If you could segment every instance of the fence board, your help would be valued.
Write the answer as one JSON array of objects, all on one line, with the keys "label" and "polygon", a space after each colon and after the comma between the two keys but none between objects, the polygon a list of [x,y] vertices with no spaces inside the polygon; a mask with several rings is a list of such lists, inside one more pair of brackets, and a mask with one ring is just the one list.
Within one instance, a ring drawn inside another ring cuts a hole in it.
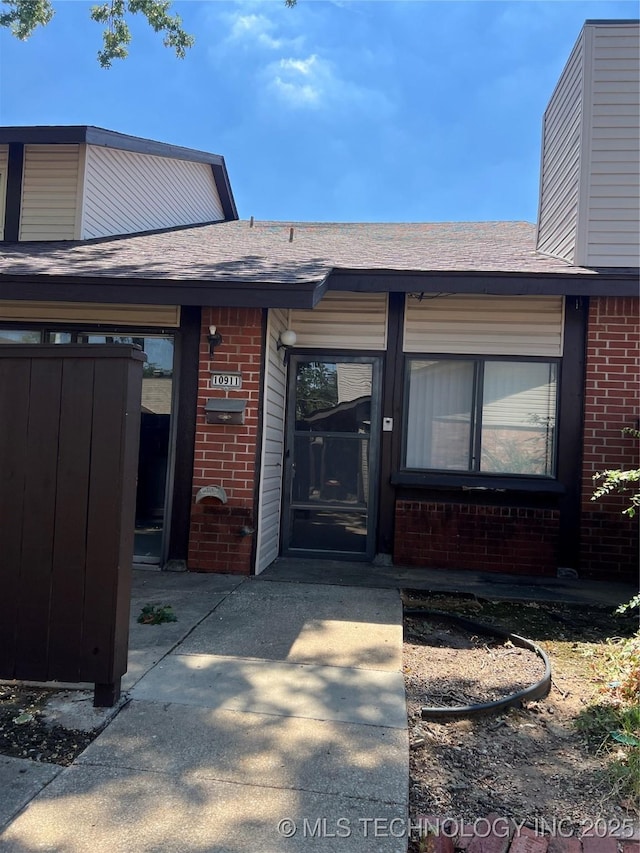
[{"label": "fence board", "polygon": [[51,607],[49,649],[49,677],[63,681],[81,680],[78,650],[82,642],[84,592],[86,564],[86,532],[92,426],[94,363],[86,359],[67,359],[63,364],[60,421],[59,459],[56,502],[55,535],[53,550]]},{"label": "fence board", "polygon": [[27,454],[27,429],[29,409],[30,377],[30,362],[25,360],[1,359],[0,364],[0,597],[4,613],[0,621],[0,672],[7,678],[14,678],[20,583],[19,569],[21,557],[22,525],[24,506],[24,476]]}]

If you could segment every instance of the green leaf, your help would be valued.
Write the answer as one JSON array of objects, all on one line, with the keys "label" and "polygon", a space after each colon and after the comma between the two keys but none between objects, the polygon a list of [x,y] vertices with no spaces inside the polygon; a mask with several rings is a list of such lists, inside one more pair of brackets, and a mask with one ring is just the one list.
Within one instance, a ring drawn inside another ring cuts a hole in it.
[{"label": "green leaf", "polygon": [[623,732],[617,731],[609,732],[610,737],[617,742],[628,746],[635,747],[640,747],[640,738],[633,735],[627,734]]},{"label": "green leaf", "polygon": [[[98,53],[98,61],[103,68],[110,68],[113,60],[127,58],[131,34],[126,18],[141,12],[155,32],[164,34],[163,44],[173,49],[177,57],[184,58],[187,50],[194,44],[194,38],[183,29],[181,17],[169,14],[171,3],[167,0],[106,0],[104,2],[91,8],[90,15],[91,19],[106,26],[102,33],[103,47]],[[38,26],[46,26],[54,16],[52,0],[2,0],[2,8],[7,10],[0,13],[0,26],[10,28],[13,35],[22,40],[27,40]]]},{"label": "green leaf", "polygon": [[141,612],[137,619],[138,623],[143,624],[152,624],[156,625],[168,622],[176,622],[178,618],[174,615],[171,605],[154,605],[148,604],[142,607]]},{"label": "green leaf", "polygon": [[54,13],[50,0],[3,0],[3,6],[9,7],[9,11],[0,13],[0,26],[9,28],[14,36],[21,40],[27,40],[38,26],[45,26],[52,20]]}]

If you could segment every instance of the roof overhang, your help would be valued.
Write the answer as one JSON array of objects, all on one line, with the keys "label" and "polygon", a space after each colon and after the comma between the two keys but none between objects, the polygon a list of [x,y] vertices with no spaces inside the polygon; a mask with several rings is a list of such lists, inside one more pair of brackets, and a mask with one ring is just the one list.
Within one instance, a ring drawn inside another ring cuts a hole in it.
[{"label": "roof overhang", "polygon": [[220,155],[124,134],[98,127],[82,125],[78,126],[0,126],[0,143],[47,144],[87,144],[172,158],[219,165],[224,163],[224,158]]},{"label": "roof overhang", "polygon": [[327,288],[326,280],[294,283],[241,281],[197,281],[162,279],[135,279],[41,275],[20,276],[0,275],[0,299],[126,304],[150,304],[196,306],[311,309],[320,301]]},{"label": "roof overhang", "polygon": [[238,220],[238,215],[227,172],[224,157],[220,155],[133,136],[93,126],[58,126],[8,126],[0,127],[0,144],[19,146],[30,144],[54,145],[59,144],[85,144],[175,159],[208,164],[211,166],[226,220]]},{"label": "roof overhang", "polygon": [[332,271],[328,277],[328,289],[357,292],[452,293],[532,295],[617,296],[640,296],[640,274],[638,270],[619,272],[608,270],[584,274],[578,273],[556,274],[552,273],[468,272],[414,272],[410,271],[338,269]]}]

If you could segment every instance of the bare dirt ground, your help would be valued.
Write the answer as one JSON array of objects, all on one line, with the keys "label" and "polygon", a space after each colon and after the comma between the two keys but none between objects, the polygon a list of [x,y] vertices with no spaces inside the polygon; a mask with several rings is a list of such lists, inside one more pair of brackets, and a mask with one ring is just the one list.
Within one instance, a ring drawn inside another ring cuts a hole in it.
[{"label": "bare dirt ground", "polygon": [[606,649],[606,637],[632,634],[635,620],[612,616],[611,611],[532,603],[523,604],[483,601],[453,596],[416,594],[405,593],[405,605],[458,613],[483,623],[495,625],[535,641],[551,658],[553,685],[548,697],[500,714],[445,722],[421,719],[421,706],[446,706],[477,703],[503,697],[541,679],[544,664],[534,653],[459,628],[435,617],[405,618],[404,668],[408,705],[410,744],[410,816],[431,815],[471,821],[494,813],[536,826],[556,821],[578,834],[599,818],[611,829],[637,815],[637,804],[618,794],[603,774],[609,756],[576,727],[588,707],[601,702],[603,684],[598,665]]},{"label": "bare dirt ground", "polygon": [[89,732],[73,730],[45,722],[43,711],[48,699],[59,691],[27,686],[17,683],[0,683],[0,754],[67,766],[76,758],[97,735],[98,731]]}]

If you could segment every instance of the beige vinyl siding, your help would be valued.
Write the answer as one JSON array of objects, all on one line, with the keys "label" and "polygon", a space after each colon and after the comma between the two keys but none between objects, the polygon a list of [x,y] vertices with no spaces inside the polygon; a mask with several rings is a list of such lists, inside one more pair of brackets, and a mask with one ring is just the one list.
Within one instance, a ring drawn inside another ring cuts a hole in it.
[{"label": "beige vinyl siding", "polygon": [[563,297],[455,295],[426,298],[421,300],[408,296],[406,301],[403,348],[407,353],[545,356],[558,358],[563,353]]},{"label": "beige vinyl siding", "polygon": [[169,327],[178,327],[180,322],[180,306],[146,305],[121,305],[90,303],[18,301],[0,300],[0,320],[17,322],[34,323],[84,324],[88,326],[96,324],[110,324],[116,326]]},{"label": "beige vinyl siding", "polygon": [[314,309],[310,310],[295,309],[290,312],[289,327],[295,331],[297,336],[296,346],[317,349],[361,349],[386,350],[387,309],[387,295],[382,293],[371,293],[328,292]]},{"label": "beige vinyl siding", "polygon": [[602,24],[587,28],[591,37],[592,70],[592,102],[588,135],[590,147],[590,167],[587,183],[584,235],[577,262],[588,265],[628,267],[640,265],[640,27],[632,25],[615,26]]},{"label": "beige vinyl siding", "polygon": [[6,207],[7,165],[8,167],[8,145],[0,145],[0,240],[4,240],[5,211]]},{"label": "beige vinyl siding", "polygon": [[584,39],[581,35],[565,67],[545,113],[543,121],[543,141],[537,247],[538,251],[573,262],[578,218],[580,168],[581,164]]},{"label": "beige vinyl siding", "polygon": [[76,238],[76,231],[79,173],[79,145],[25,145],[19,237],[19,241],[60,240],[72,240]]},{"label": "beige vinyl siding", "polygon": [[82,238],[94,238],[225,219],[210,164],[186,161],[88,145],[86,155]]},{"label": "beige vinyl siding", "polygon": [[286,370],[282,351],[278,351],[277,344],[280,332],[287,327],[287,312],[279,309],[273,309],[268,312],[266,360],[263,395],[262,463],[259,492],[256,573],[263,571],[279,554],[285,424],[286,394]]}]

